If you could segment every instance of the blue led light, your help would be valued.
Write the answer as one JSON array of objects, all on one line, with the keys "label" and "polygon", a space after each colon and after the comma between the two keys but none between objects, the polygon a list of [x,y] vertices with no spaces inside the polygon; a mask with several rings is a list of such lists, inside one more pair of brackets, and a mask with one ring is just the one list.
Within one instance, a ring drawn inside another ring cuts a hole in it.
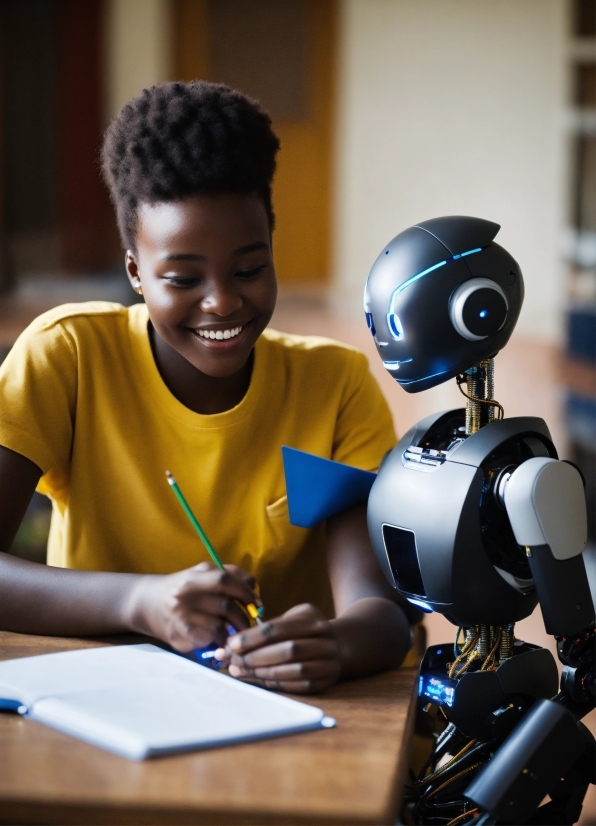
[{"label": "blue led light", "polygon": [[402,364],[411,362],[414,359],[410,358],[411,359],[407,359],[399,361],[383,361],[383,364],[386,369],[390,371],[397,371],[400,365]]},{"label": "blue led light", "polygon": [[452,707],[454,702],[456,685],[455,681],[446,677],[441,678],[432,674],[422,674],[419,679],[418,692],[419,696],[426,698],[436,705]]},{"label": "blue led light", "polygon": [[448,372],[450,368],[447,370],[442,371],[417,379],[397,380],[399,384],[413,383],[427,380],[434,377],[442,375]]},{"label": "blue led light", "polygon": [[486,318],[488,314],[488,311],[484,310],[481,310],[479,314],[480,318]]},{"label": "blue led light", "polygon": [[376,333],[376,329],[375,328],[372,314],[369,312],[365,312],[365,314],[367,325],[373,337],[375,337]]},{"label": "blue led light", "polygon": [[394,297],[413,283],[431,272],[446,265],[450,259],[446,259],[413,276],[404,282],[395,289],[391,299],[390,306],[393,304]]},{"label": "blue led light", "polygon": [[387,324],[390,332],[392,336],[395,340],[402,340],[404,337],[403,328],[400,320],[398,316],[394,313],[387,313]]},{"label": "blue led light", "polygon": [[[396,340],[401,340],[403,337],[403,329],[396,314],[393,312],[394,303],[397,295],[421,278],[434,271],[444,266],[454,260],[482,251],[482,248],[477,248],[472,250],[457,254],[448,259],[443,260],[419,273],[411,277],[397,287],[392,293],[389,304],[389,309],[387,315],[387,324],[392,337]],[[365,298],[365,313],[368,309]],[[386,254],[390,251],[386,250]]]},{"label": "blue led light", "polygon": [[405,597],[409,602],[421,610],[426,613],[433,613],[433,608],[429,604],[421,600],[409,597]]}]

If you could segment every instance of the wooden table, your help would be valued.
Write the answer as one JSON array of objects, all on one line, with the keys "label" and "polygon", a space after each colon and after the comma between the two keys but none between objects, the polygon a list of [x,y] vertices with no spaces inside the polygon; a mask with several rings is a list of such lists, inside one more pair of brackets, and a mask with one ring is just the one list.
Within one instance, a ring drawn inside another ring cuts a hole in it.
[{"label": "wooden table", "polygon": [[[306,699],[337,719],[337,728],[293,735],[272,740],[138,762],[128,761],[14,714],[0,714],[0,823],[162,824],[221,823],[261,824],[314,823],[369,824],[395,822],[400,806],[414,716],[415,669],[402,669],[340,684],[323,695]],[[0,660],[102,645],[138,642],[138,638],[90,640],[41,637],[0,632]]]}]

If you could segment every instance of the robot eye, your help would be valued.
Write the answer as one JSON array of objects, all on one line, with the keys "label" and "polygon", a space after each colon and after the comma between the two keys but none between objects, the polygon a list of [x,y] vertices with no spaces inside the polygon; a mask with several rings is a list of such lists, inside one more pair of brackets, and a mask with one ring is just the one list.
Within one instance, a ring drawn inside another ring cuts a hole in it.
[{"label": "robot eye", "polygon": [[368,286],[368,279],[365,286],[364,295],[364,299],[363,303],[365,316],[367,325],[374,339],[376,335],[376,331],[374,323],[373,315],[370,311],[369,303]]},{"label": "robot eye", "polygon": [[487,278],[475,278],[461,284],[453,293],[450,300],[449,312],[451,321],[457,332],[464,338],[470,341],[479,341],[497,333],[506,322],[508,313],[508,306],[506,298],[502,290],[497,283]]},{"label": "robot eye", "polygon": [[404,338],[403,328],[400,319],[395,313],[391,312],[387,314],[387,322],[388,328],[392,337],[396,340],[400,340]]}]

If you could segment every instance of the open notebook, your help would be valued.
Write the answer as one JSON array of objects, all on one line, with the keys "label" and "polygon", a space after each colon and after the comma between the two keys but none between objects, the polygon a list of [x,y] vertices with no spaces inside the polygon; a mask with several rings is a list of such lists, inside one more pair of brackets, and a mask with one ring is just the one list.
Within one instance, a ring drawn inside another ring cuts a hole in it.
[{"label": "open notebook", "polygon": [[20,701],[27,717],[130,759],[141,759],[162,754],[254,740],[334,725],[335,721],[316,708],[241,682],[149,644],[72,651],[0,662],[0,697]]}]

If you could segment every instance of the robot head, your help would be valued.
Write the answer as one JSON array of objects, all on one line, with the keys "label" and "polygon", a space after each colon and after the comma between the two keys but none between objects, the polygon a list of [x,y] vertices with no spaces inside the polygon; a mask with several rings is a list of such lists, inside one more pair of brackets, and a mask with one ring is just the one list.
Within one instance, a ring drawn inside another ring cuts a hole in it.
[{"label": "robot head", "polygon": [[493,241],[501,226],[482,219],[462,216],[448,216],[423,222],[400,233],[383,250],[372,267],[365,286],[364,307],[367,321],[383,364],[400,385],[409,392],[420,392],[446,381],[494,355],[507,343],[518,318],[524,295],[523,278],[518,264],[509,253]]}]

